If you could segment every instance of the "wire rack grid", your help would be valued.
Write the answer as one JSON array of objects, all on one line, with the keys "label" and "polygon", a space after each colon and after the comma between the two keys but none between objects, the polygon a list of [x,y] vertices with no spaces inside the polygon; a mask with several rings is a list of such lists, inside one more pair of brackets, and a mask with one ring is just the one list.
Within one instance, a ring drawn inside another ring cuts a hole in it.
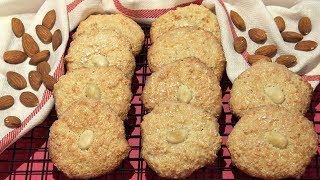
[{"label": "wire rack grid", "polygon": [[[33,129],[6,150],[0,156],[0,180],[5,179],[11,180],[14,179],[24,179],[28,180],[41,179],[68,179],[62,172],[58,171],[49,158],[47,142],[49,134],[49,129],[53,122],[57,119],[54,109],[44,122]],[[126,131],[126,137],[132,149],[128,158],[122,163],[118,169],[111,173],[95,179],[136,179],[141,180],[148,179],[153,180],[162,178],[158,177],[155,172],[150,169],[142,158],[140,153],[141,149],[141,143],[140,126],[145,110],[140,98],[146,80],[151,73],[147,65],[147,50],[150,45],[149,30],[149,26],[142,26],[146,36],[144,47],[142,51],[136,59],[136,69],[135,74],[132,80],[132,86],[133,98],[130,111],[128,115],[128,119],[125,123]],[[218,157],[213,165],[202,168],[191,175],[188,179],[253,179],[232,166],[230,156],[225,145],[227,137],[238,119],[230,113],[228,104],[230,88],[232,84],[225,75],[221,82],[221,86],[223,93],[223,111],[219,120],[220,126],[220,133],[223,139],[222,149],[218,152]],[[314,93],[311,105],[307,115],[308,119],[314,122],[315,128],[318,134],[320,134],[320,86],[318,86]],[[319,162],[320,158],[319,152],[308,167],[302,179],[320,179],[320,169]]]}]

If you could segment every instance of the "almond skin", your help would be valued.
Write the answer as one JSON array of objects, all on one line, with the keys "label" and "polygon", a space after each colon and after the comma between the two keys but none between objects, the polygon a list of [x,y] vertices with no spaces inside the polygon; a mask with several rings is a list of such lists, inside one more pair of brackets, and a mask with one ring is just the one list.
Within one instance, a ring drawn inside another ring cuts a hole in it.
[{"label": "almond skin", "polygon": [[0,97],[0,110],[2,110],[10,108],[12,105],[13,107],[14,102],[14,98],[10,95],[7,95]]},{"label": "almond skin", "polygon": [[16,18],[12,18],[11,23],[12,30],[15,35],[15,36],[19,38],[20,37],[24,34],[25,30],[24,25],[20,19]]},{"label": "almond skin", "polygon": [[6,51],[3,55],[3,57],[4,61],[10,64],[18,64],[23,62],[27,59],[27,55],[22,51],[16,50],[8,50],[10,51]]},{"label": "almond skin", "polygon": [[302,41],[298,42],[295,46],[295,50],[306,51],[311,51],[317,48],[318,44],[317,42],[310,40],[305,40],[307,41]]},{"label": "almond skin", "polygon": [[37,71],[30,71],[28,77],[30,86],[31,86],[33,90],[38,91],[42,83],[42,78],[41,74]]},{"label": "almond skin", "polygon": [[51,70],[51,68],[47,61],[42,61],[44,62],[40,62],[37,66],[37,70],[41,75],[48,74],[49,74],[49,73]]},{"label": "almond skin", "polygon": [[271,58],[266,56],[260,55],[249,55],[247,58],[247,60],[251,65],[259,61],[263,61],[272,62]]},{"label": "almond skin", "polygon": [[284,41],[289,42],[295,43],[301,41],[303,38],[304,37],[300,34],[296,32],[290,31],[284,31],[286,32],[282,32],[281,35]]},{"label": "almond skin", "polygon": [[42,25],[46,27],[51,30],[55,23],[56,19],[56,13],[54,9],[50,10],[49,12],[47,12],[42,21]]},{"label": "almond skin", "polygon": [[15,89],[20,90],[24,89],[25,87],[26,89],[27,83],[24,77],[18,73],[12,71],[8,71],[6,74],[7,78],[7,80],[10,86]]},{"label": "almond skin", "polygon": [[303,17],[299,20],[298,27],[298,28],[300,32],[302,35],[306,35],[310,33],[312,29],[312,25],[311,21],[309,17]]},{"label": "almond skin", "polygon": [[49,44],[52,40],[52,34],[48,28],[42,25],[37,25],[35,29],[36,29],[36,33],[39,39],[45,44]]},{"label": "almond skin", "polygon": [[276,63],[284,65],[288,68],[292,67],[297,64],[297,58],[295,56],[291,55],[282,55],[278,57],[275,62],[278,62]]},{"label": "almond skin", "polygon": [[45,73],[42,77],[42,79],[46,88],[51,91],[54,89],[54,85],[57,81],[53,76],[46,74]]},{"label": "almond skin", "polygon": [[62,35],[60,29],[58,29],[53,33],[52,40],[52,47],[54,51],[57,50],[60,45],[61,45],[62,41]]},{"label": "almond skin", "polygon": [[265,45],[267,46],[263,46],[259,48],[255,51],[255,55],[263,55],[271,58],[275,56],[277,52],[277,46],[275,45]]},{"label": "almond skin", "polygon": [[236,12],[231,10],[230,13],[230,17],[233,23],[240,31],[244,31],[246,30],[246,26],[245,22],[241,16]]},{"label": "almond skin", "polygon": [[245,38],[241,36],[239,37],[237,37],[234,41],[234,48],[237,53],[242,54],[247,48],[247,42]]},{"label": "almond skin", "polygon": [[19,96],[20,101],[24,106],[29,107],[33,107],[38,106],[36,105],[40,102],[39,101],[36,95],[31,92],[23,92],[22,94],[21,92],[20,98]]},{"label": "almond skin", "polygon": [[5,118],[4,121],[5,126],[9,128],[17,128],[21,126],[21,121],[18,117],[14,116],[9,116]]},{"label": "almond skin", "polygon": [[286,26],[285,23],[284,19],[280,16],[278,16],[274,18],[274,20],[280,32],[283,32],[284,31]]},{"label": "almond skin", "polygon": [[261,44],[265,43],[267,39],[267,35],[265,31],[261,29],[257,28],[253,28],[249,30],[248,33],[251,40],[259,44]]},{"label": "almond skin", "polygon": [[36,65],[40,63],[40,62],[47,61],[49,59],[50,55],[50,51],[48,50],[44,50],[42,51],[41,51],[38,53],[32,56],[29,62],[29,64],[34,65]]},{"label": "almond skin", "polygon": [[39,47],[37,43],[35,41],[32,36],[26,33],[24,33],[22,37],[22,45],[25,53],[30,57],[31,57],[35,54],[39,52]]}]

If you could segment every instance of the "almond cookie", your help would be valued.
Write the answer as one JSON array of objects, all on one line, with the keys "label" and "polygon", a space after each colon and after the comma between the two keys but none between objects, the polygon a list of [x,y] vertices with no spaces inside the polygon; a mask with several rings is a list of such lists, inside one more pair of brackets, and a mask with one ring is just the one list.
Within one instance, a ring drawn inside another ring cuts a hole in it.
[{"label": "almond cookie", "polygon": [[67,72],[66,75],[62,76],[59,80],[54,86],[54,94],[56,109],[58,117],[61,117],[68,107],[73,105],[74,102],[81,99],[94,99],[99,100],[104,103],[109,104],[119,117],[124,120],[127,116],[130,106],[130,102],[132,97],[130,81],[120,70],[114,67],[100,68],[85,68],[79,69],[75,71]]},{"label": "almond cookie", "polygon": [[286,109],[276,106],[270,106],[268,107],[255,109],[249,112],[242,117],[235,126],[228,138],[227,146],[231,155],[232,163],[238,168],[244,172],[252,176],[267,179],[294,178],[300,178],[304,173],[306,166],[310,163],[312,158],[317,154],[317,135],[314,130],[313,124],[309,120],[299,113],[288,112]]},{"label": "almond cookie", "polygon": [[276,105],[292,112],[299,112],[305,114],[311,101],[312,93],[312,87],[308,82],[298,75],[289,70],[283,65],[276,63],[267,62],[263,61],[253,64],[253,65],[237,77],[230,92],[230,111],[240,117],[244,115],[245,111],[262,106]]},{"label": "almond cookie", "polygon": [[108,33],[108,30],[112,30],[116,31],[119,35],[126,38],[129,42],[132,48],[132,52],[136,55],[140,52],[144,43],[144,33],[140,26],[134,21],[131,19],[121,14],[100,14],[96,15],[92,15],[90,16],[85,20],[80,23],[77,29],[77,30],[73,36],[73,40],[81,36],[86,36],[93,37],[97,32],[101,32]]},{"label": "almond cookie", "polygon": [[86,179],[102,175],[112,171],[119,166],[122,161],[128,156],[130,149],[128,142],[126,141],[123,123],[118,116],[114,113],[110,107],[98,101],[88,99],[75,102],[73,104],[58,120],[54,122],[50,129],[48,144],[48,148],[50,157],[55,166],[70,178],[77,178]]},{"label": "almond cookie", "polygon": [[154,21],[151,26],[150,33],[151,42],[155,42],[161,35],[166,33],[178,27],[193,26],[203,29],[212,33],[218,39],[219,43],[221,38],[220,30],[217,18],[215,14],[214,14],[208,9],[202,5],[191,4],[191,5],[184,7],[179,7],[175,10],[168,11],[167,13],[161,16]]},{"label": "almond cookie", "polygon": [[221,145],[221,138],[219,134],[219,126],[217,122],[217,119],[200,109],[188,104],[178,103],[164,103],[157,106],[148,114],[144,116],[144,120],[141,124],[142,140],[142,156],[147,163],[159,176],[169,178],[184,178],[190,175],[198,169],[214,162]]},{"label": "almond cookie", "polygon": [[68,71],[71,71],[75,69],[86,67],[101,67],[114,66],[118,68],[124,72],[130,78],[133,74],[135,66],[135,59],[133,55],[130,50],[130,47],[125,37],[121,37],[114,30],[109,30],[104,32],[98,32],[91,36],[83,35],[72,41],[67,54],[65,58],[67,65]]},{"label": "almond cookie", "polygon": [[180,28],[174,29],[162,35],[150,48],[148,52],[148,63],[151,71],[156,72],[164,66],[175,61],[185,58],[190,57],[195,57],[205,64],[213,70],[218,80],[220,80],[224,71],[226,62],[223,50],[218,40],[209,32],[198,28],[190,27],[184,27]]},{"label": "almond cookie", "polygon": [[151,110],[158,104],[165,102],[178,102],[190,104],[197,107],[201,108],[210,114],[216,117],[219,117],[221,111],[222,103],[222,97],[221,89],[219,83],[212,70],[202,63],[196,58],[188,58],[169,64],[158,71],[152,74],[147,81],[144,88],[142,96],[142,100],[144,104],[147,109]]}]

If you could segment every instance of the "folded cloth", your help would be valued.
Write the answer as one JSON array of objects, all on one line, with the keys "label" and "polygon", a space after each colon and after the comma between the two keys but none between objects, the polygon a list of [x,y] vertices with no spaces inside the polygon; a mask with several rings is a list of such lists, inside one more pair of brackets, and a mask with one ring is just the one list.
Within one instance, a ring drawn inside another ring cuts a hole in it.
[{"label": "folded cloth", "polygon": [[[244,18],[247,24],[247,30],[254,27],[261,28],[267,32],[268,38],[266,44],[276,44],[278,47],[278,54],[290,54],[295,55],[298,59],[298,64],[290,69],[306,78],[312,85],[315,89],[320,79],[320,69],[319,65],[320,57],[320,47],[310,52],[303,52],[294,50],[294,44],[284,43],[273,19],[276,16],[280,15],[285,19],[287,26],[287,30],[297,31],[297,23],[300,17],[307,16],[311,18],[313,28],[310,34],[303,38],[320,42],[320,23],[319,14],[320,2],[316,0],[311,1],[295,0],[288,1],[286,0],[249,0],[243,1],[223,0],[173,0],[169,1],[149,0],[70,0],[63,1],[45,0],[36,0],[22,3],[18,0],[2,0],[0,3],[0,26],[2,30],[0,34],[0,52],[1,56],[6,50],[22,50],[21,38],[16,38],[11,29],[11,21],[12,17],[16,17],[22,20],[27,33],[31,34],[39,45],[41,51],[47,49],[51,52],[49,63],[52,69],[50,73],[57,79],[64,73],[64,66],[63,57],[69,36],[69,32],[75,29],[80,22],[93,13],[122,13],[140,23],[151,23],[154,19],[170,10],[180,6],[185,6],[191,3],[202,4],[209,8],[215,7],[222,33],[222,43],[227,61],[227,75],[232,82],[242,72],[250,66],[246,60],[248,54],[252,54],[258,45],[250,41],[247,32],[238,31],[231,22],[229,14],[230,10],[235,10]],[[35,70],[35,66],[29,65],[27,59],[24,63],[16,65],[6,64],[0,55],[0,97],[4,95],[12,95],[15,100],[15,105],[8,109],[0,111],[0,153],[6,148],[33,128],[44,120],[52,109],[54,104],[52,93],[43,86],[36,92],[28,86],[26,89],[18,91],[9,86],[6,77],[7,71],[15,71],[21,74],[28,80],[28,74],[31,70]],[[57,19],[52,31],[60,29],[62,33],[62,45],[55,51],[52,50],[51,44],[45,45],[40,41],[35,33],[35,26],[41,23],[44,16],[50,9],[55,9],[57,15]],[[37,107],[33,108],[24,107],[19,100],[19,95],[25,91],[30,91],[36,94],[39,99],[39,103]],[[233,39],[238,36],[245,36],[248,42],[248,49],[241,55],[236,53],[233,48]],[[21,127],[14,129],[10,129],[4,126],[3,119],[8,115],[18,116],[22,121]]]}]

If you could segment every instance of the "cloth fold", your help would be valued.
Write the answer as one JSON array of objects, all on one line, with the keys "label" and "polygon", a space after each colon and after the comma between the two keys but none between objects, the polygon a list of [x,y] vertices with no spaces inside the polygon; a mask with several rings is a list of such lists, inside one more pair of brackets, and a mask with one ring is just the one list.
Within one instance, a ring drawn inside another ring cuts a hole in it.
[{"label": "cloth fold", "polygon": [[[20,0],[2,0],[0,3],[0,26],[2,30],[0,34],[0,97],[4,95],[11,95],[15,98],[15,102],[14,106],[6,110],[0,110],[0,153],[6,148],[45,119],[53,107],[54,103],[52,93],[43,86],[36,92],[29,87],[19,91],[15,90],[8,85],[6,78],[6,71],[15,71],[21,74],[27,79],[29,71],[35,70],[35,66],[29,65],[27,59],[24,63],[17,65],[11,65],[4,62],[2,55],[5,51],[17,49],[22,51],[21,42],[21,38],[16,38],[12,32],[11,27],[11,18],[16,17],[21,19],[25,26],[26,32],[31,34],[39,45],[40,50],[50,49],[51,56],[48,62],[53,70],[49,73],[58,79],[64,72],[64,68],[63,57],[69,36],[69,32],[74,30],[80,22],[93,13],[122,13],[140,23],[150,24],[155,18],[179,6],[189,5],[191,3],[202,4],[209,8],[215,7],[222,34],[222,43],[227,61],[227,75],[232,82],[242,72],[250,66],[245,59],[248,54],[252,54],[258,45],[252,42],[248,36],[248,30],[255,27],[264,29],[267,33],[268,37],[266,44],[276,44],[278,47],[278,53],[276,57],[280,54],[290,54],[295,55],[298,59],[298,64],[290,69],[306,78],[311,83],[314,89],[318,84],[320,79],[320,47],[310,52],[304,52],[293,50],[294,44],[283,42],[282,38],[273,20],[274,17],[280,15],[285,19],[287,25],[286,30],[294,31],[298,32],[297,25],[299,18],[303,16],[307,16],[311,18],[313,26],[311,33],[303,38],[306,40],[313,40],[320,43],[320,10],[320,1],[314,0],[248,0],[244,1],[224,0],[172,0],[168,1],[148,0],[69,0],[62,1],[46,0],[36,0],[21,4]],[[57,20],[52,32],[59,28],[62,32],[63,40],[62,44],[57,51],[53,51],[50,44],[48,45],[42,44],[35,33],[35,26],[41,23],[43,17],[50,9],[55,9],[57,14]],[[19,101],[19,95],[25,91],[30,91],[36,94],[40,102],[38,106],[34,108],[26,108]],[[230,10],[235,10],[243,17],[247,24],[247,30],[246,32],[238,31],[231,22],[229,15]],[[233,39],[238,36],[244,36],[248,42],[248,50],[242,54],[237,54],[233,48]],[[10,129],[4,126],[3,119],[9,115],[14,115],[18,117],[22,120],[22,125],[20,128]]]}]

